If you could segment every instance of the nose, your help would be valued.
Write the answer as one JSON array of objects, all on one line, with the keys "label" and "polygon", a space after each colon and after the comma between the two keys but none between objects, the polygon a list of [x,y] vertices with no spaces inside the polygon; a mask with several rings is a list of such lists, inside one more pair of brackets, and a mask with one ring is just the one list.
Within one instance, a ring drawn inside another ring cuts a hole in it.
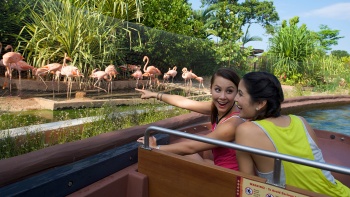
[{"label": "nose", "polygon": [[222,91],[219,97],[219,98],[224,99],[226,98],[226,95],[224,91]]},{"label": "nose", "polygon": [[237,103],[238,101],[237,102],[238,98],[238,94],[236,94],[236,96],[234,98],[234,102]]}]

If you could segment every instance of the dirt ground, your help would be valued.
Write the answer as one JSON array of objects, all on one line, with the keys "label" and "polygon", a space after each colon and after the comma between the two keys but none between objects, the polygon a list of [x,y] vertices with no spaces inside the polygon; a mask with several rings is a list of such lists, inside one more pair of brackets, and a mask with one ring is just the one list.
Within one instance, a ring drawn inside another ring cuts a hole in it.
[{"label": "dirt ground", "polygon": [[9,97],[1,97],[0,100],[0,110],[3,111],[19,111],[34,110],[41,109],[41,105],[33,98],[22,99],[19,97],[15,96],[11,96]]}]

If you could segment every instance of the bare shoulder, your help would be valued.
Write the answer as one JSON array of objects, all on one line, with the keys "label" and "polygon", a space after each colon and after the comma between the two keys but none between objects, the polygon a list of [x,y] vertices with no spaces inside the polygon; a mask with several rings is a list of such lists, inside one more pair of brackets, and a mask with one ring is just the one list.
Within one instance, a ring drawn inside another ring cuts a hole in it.
[{"label": "bare shoulder", "polygon": [[317,137],[315,132],[314,130],[311,126],[306,120],[304,117],[300,116],[298,116],[303,122],[308,132],[315,142],[318,143],[317,141]]},{"label": "bare shoulder", "polygon": [[239,125],[236,130],[236,134],[239,136],[245,137],[246,136],[257,136],[255,135],[261,133],[260,129],[257,125],[250,121],[246,121],[248,122],[245,122]]}]

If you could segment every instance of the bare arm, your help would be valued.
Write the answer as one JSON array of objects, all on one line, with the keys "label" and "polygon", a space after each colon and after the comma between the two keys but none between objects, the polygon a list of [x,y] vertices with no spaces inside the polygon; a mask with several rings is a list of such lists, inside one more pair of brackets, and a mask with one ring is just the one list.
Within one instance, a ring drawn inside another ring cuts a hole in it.
[{"label": "bare arm", "polygon": [[307,129],[307,130],[309,133],[311,137],[317,145],[318,146],[319,146],[318,144],[318,140],[316,139],[318,139],[314,130],[313,129],[308,123],[305,119],[306,118],[304,118],[300,116],[297,116],[301,118],[301,119],[304,123]]},{"label": "bare arm", "polygon": [[[239,166],[239,171],[252,175],[255,175],[254,164],[254,162],[252,156],[249,152],[240,151],[236,151],[236,154]],[[237,127],[236,134],[236,141],[234,141],[238,144],[246,146],[252,146],[250,139],[252,138],[250,138],[252,134],[250,132],[249,127],[251,123],[247,122],[248,123],[241,124],[241,125]]]},{"label": "bare arm", "polygon": [[[182,155],[186,155],[195,153],[200,152],[205,150],[209,150],[218,146],[214,145],[205,143],[192,140],[186,140],[181,142],[173,144],[160,146],[160,150],[162,150]],[[211,132],[204,137],[206,137],[210,138],[224,141],[231,142],[235,140],[235,132],[238,125],[244,122],[242,119],[238,118],[232,118],[223,123],[218,125],[214,132]],[[155,140],[153,136],[150,139],[150,146],[155,149],[157,145]],[[142,143],[144,142],[144,138],[142,137],[137,140],[137,141]]]},{"label": "bare arm", "polygon": [[157,92],[153,92],[146,90],[139,89],[135,89],[135,90],[140,92],[141,94],[141,98],[143,99],[156,98],[162,101],[171,105],[196,112],[203,114],[210,115],[211,111],[211,102],[204,102],[192,100],[182,96],[177,95],[165,94]]}]

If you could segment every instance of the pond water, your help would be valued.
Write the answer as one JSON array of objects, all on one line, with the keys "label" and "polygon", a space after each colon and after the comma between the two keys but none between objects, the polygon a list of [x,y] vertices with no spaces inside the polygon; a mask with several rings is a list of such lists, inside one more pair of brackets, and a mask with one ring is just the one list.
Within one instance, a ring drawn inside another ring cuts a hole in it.
[{"label": "pond water", "polygon": [[350,136],[350,105],[345,105],[343,106],[339,106],[331,108],[320,109],[316,110],[312,110],[296,114],[304,117],[312,127],[317,129],[324,130],[332,131],[348,135]]}]

